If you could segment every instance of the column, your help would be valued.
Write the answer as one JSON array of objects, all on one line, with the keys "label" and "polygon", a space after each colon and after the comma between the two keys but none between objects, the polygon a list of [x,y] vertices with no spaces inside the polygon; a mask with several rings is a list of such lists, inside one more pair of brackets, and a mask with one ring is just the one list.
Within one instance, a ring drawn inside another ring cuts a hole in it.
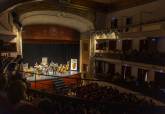
[{"label": "column", "polygon": [[115,64],[115,73],[117,73],[117,72],[121,74],[121,64]]},{"label": "column", "polygon": [[149,70],[148,73],[148,82],[156,80],[155,79],[155,74],[154,70]]},{"label": "column", "polygon": [[122,40],[117,40],[116,45],[116,49],[118,50],[122,50]]},{"label": "column", "polygon": [[132,49],[135,50],[139,50],[139,39],[133,39],[132,42]]},{"label": "column", "polygon": [[131,74],[135,79],[136,80],[138,76],[138,67],[136,66],[132,66],[132,69]]}]

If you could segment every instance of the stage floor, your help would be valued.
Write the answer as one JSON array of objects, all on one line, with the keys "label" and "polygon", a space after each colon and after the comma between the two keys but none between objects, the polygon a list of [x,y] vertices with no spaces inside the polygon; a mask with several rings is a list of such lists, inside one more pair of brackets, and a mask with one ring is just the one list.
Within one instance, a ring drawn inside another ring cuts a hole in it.
[{"label": "stage floor", "polygon": [[33,76],[29,76],[26,78],[28,82],[29,81],[37,81],[46,80],[50,80],[60,77],[64,78],[65,77],[71,77],[71,76],[79,74],[81,72],[75,71],[68,71],[64,73],[61,73],[57,72],[53,75],[38,75],[37,73],[36,77],[34,74]]}]

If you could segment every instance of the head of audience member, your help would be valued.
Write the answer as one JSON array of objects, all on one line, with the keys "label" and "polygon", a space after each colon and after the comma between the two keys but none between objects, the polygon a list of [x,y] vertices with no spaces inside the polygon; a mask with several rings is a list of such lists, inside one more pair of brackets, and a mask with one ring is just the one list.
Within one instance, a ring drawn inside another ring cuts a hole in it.
[{"label": "head of audience member", "polygon": [[13,72],[12,77],[11,75],[10,82],[12,82],[18,80],[25,80],[25,79],[22,72],[20,72],[16,70],[17,71]]},{"label": "head of audience member", "polygon": [[7,67],[7,70],[10,71],[14,71],[16,68],[17,64],[15,62],[11,62]]},{"label": "head of audience member", "polygon": [[19,80],[17,80],[13,82],[9,85],[7,93],[7,97],[8,97],[10,103],[14,105],[15,104],[19,103],[21,100],[25,100],[26,96],[26,89],[27,89],[26,85],[23,81]]}]

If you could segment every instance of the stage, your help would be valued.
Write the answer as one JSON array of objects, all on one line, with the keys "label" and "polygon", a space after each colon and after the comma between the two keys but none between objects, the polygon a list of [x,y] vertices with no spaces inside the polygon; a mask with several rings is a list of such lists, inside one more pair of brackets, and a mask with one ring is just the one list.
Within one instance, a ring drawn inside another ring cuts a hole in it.
[{"label": "stage", "polygon": [[62,77],[60,78],[68,77],[72,77],[72,76],[80,73],[77,71],[68,71],[63,73],[55,72],[54,74],[50,75],[39,74],[35,74],[32,76],[27,77],[26,79],[31,82],[35,81],[48,80],[49,80],[57,78],[58,78]]},{"label": "stage", "polygon": [[30,82],[32,90],[33,89],[48,90],[52,90],[54,87],[54,80],[58,79],[56,78],[60,78],[65,82],[63,83],[67,86],[70,86],[78,84],[80,82],[81,74],[80,72],[76,71],[68,71],[64,73],[61,73],[57,72],[53,74],[55,75],[44,75],[34,74],[33,76],[29,76],[25,79],[28,79],[26,80]]}]

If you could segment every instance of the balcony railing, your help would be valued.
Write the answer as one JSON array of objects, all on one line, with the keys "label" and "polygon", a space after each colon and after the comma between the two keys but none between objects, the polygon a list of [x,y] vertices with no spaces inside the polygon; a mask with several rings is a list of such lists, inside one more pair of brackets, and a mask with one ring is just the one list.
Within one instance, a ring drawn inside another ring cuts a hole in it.
[{"label": "balcony railing", "polygon": [[[146,22],[135,24],[127,25],[123,26],[119,26],[115,28],[111,28],[111,29],[115,29],[119,31],[121,33],[131,33],[142,32],[146,31],[145,28],[146,26],[153,26],[154,25],[159,26],[159,31],[161,29],[163,29],[163,24],[165,21],[165,20],[163,17],[162,19],[152,20]],[[152,28],[152,30],[148,29],[150,30],[146,30],[148,31],[157,30],[158,28],[158,27],[154,28],[150,27]]]},{"label": "balcony railing", "polygon": [[143,63],[157,65],[164,66],[165,64],[165,59],[164,61],[165,54],[161,53],[156,53],[156,52],[154,53],[150,52],[152,53],[145,51],[141,52],[134,50],[128,51],[124,51],[126,52],[115,50],[117,51],[114,51],[110,53],[97,53],[96,52],[95,57],[100,57],[109,58],[121,60],[128,61]]}]

